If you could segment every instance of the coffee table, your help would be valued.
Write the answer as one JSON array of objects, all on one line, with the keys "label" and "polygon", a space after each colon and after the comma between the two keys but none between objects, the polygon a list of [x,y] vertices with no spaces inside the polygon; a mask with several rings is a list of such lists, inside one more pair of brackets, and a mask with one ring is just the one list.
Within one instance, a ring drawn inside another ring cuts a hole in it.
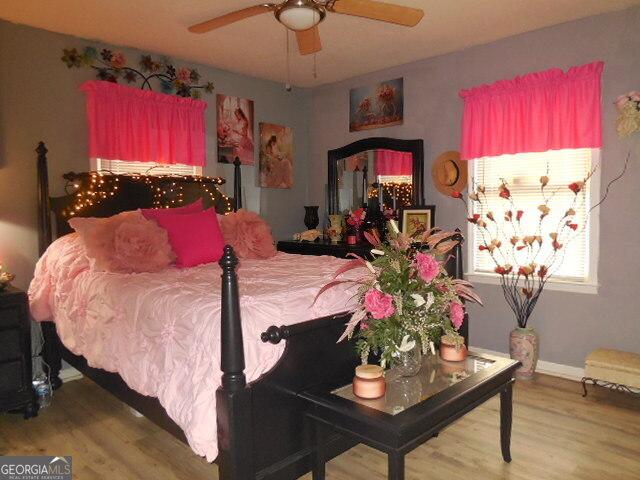
[{"label": "coffee table", "polygon": [[313,469],[313,480],[323,480],[325,476],[325,448],[329,435],[337,433],[346,436],[384,452],[388,455],[388,479],[393,480],[404,480],[404,459],[405,455],[439,433],[443,428],[494,396],[500,393],[500,431],[502,455],[505,462],[511,462],[510,446],[512,415],[512,389],[516,369],[520,366],[520,362],[508,359],[470,353],[466,360],[461,362],[445,362],[436,355],[424,356],[421,371],[414,377],[402,377],[392,369],[386,373],[387,391],[385,396],[376,400],[367,400],[356,397],[353,393],[351,384],[339,386],[320,386],[303,392],[299,395],[311,404],[308,416],[314,427],[315,443],[315,455]]}]

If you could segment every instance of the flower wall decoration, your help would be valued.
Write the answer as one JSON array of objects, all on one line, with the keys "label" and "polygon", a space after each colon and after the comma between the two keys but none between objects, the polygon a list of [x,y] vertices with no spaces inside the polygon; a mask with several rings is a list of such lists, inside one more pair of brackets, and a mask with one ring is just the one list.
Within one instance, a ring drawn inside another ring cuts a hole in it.
[{"label": "flower wall decoration", "polygon": [[88,46],[81,53],[75,48],[63,49],[62,61],[70,68],[90,67],[97,71],[97,79],[117,83],[121,80],[129,84],[140,82],[140,88],[152,90],[151,81],[155,79],[159,82],[162,92],[168,94],[175,94],[181,97],[201,98],[201,92],[212,93],[214,89],[213,82],[200,83],[201,77],[197,69],[177,68],[168,60],[157,61],[149,55],[141,55],[138,68],[134,68],[128,65],[125,55],[121,52],[103,49],[99,52],[94,47]]},{"label": "flower wall decoration", "polygon": [[640,91],[633,91],[619,97],[614,101],[619,113],[616,123],[617,132],[620,138],[624,138],[628,137],[634,133],[640,131]]}]

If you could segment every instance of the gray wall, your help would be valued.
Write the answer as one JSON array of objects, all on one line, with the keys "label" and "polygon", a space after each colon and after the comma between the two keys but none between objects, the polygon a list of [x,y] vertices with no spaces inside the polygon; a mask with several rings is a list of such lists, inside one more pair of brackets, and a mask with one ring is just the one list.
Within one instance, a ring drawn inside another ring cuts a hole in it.
[{"label": "gray wall", "polygon": [[[604,146],[602,153],[603,179],[613,178],[622,166],[628,146],[617,139],[614,128],[616,112],[612,104],[617,95],[640,88],[640,8],[589,18],[513,37],[467,50],[417,62],[318,88],[313,91],[311,126],[311,168],[316,179],[326,179],[326,151],[367,136],[386,136],[404,138],[424,138],[426,146],[426,202],[436,204],[436,224],[446,228],[464,226],[464,213],[457,202],[440,195],[433,187],[430,180],[431,161],[441,152],[459,148],[462,103],[457,94],[460,89],[554,67],[566,68],[598,60],[606,61],[603,78]],[[635,351],[640,350],[640,298],[637,279],[639,262],[636,245],[640,232],[640,159],[636,155],[626,176],[618,183],[601,210],[599,282],[601,286],[598,295],[580,294],[546,291],[530,321],[541,334],[541,356],[544,360],[577,366],[582,365],[587,352],[599,346]],[[405,112],[404,125],[366,132],[348,133],[349,88],[400,76],[404,77]],[[470,306],[472,345],[508,352],[508,333],[515,323],[498,286],[478,285],[485,302],[485,308]],[[315,180],[309,184],[309,202],[324,204],[324,181]]]},{"label": "gray wall", "polygon": [[[89,169],[84,95],[76,89],[83,81],[96,78],[92,69],[68,69],[60,59],[63,48],[75,47],[81,50],[85,45],[104,46],[99,43],[0,21],[0,261],[17,274],[16,286],[26,287],[30,281],[37,256],[35,148],[39,140],[45,140],[49,149],[51,194],[61,194],[63,183],[61,175],[70,170],[81,171]],[[221,175],[228,179],[228,194],[232,192],[232,166],[216,163],[215,93],[224,93],[254,99],[256,141],[258,141],[258,122],[263,121],[290,126],[294,131],[294,189],[261,189],[256,186],[257,152],[256,147],[256,166],[242,166],[243,183],[247,207],[261,213],[270,224],[276,238],[289,237],[293,232],[305,229],[302,220],[307,188],[306,177],[309,146],[308,113],[310,109],[310,91],[300,88],[287,93],[281,84],[240,75],[205,66],[183,63],[174,58],[178,66],[198,67],[203,79],[213,81],[216,88],[213,95],[202,95],[209,104],[206,112],[208,165],[204,172],[209,175]],[[130,63],[137,63],[141,52],[132,49],[107,46],[124,52]]]}]

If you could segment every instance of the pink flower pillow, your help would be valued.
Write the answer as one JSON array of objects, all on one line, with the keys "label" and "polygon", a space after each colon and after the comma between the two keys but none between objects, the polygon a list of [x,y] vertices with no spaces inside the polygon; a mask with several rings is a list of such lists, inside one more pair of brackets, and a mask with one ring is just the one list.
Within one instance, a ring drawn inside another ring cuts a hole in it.
[{"label": "pink flower pillow", "polygon": [[141,212],[144,217],[149,220],[155,220],[161,216],[178,214],[182,214],[195,213],[200,212],[204,210],[202,198],[201,198],[196,201],[192,203],[182,207],[177,207],[165,209],[164,208],[154,209],[141,209]]},{"label": "pink flower pillow", "polygon": [[230,244],[239,258],[256,259],[264,259],[272,257],[276,254],[276,249],[269,225],[257,214],[248,210],[240,209],[239,211],[224,216],[221,220],[221,228],[225,243]]},{"label": "pink flower pillow", "polygon": [[166,230],[172,248],[176,256],[176,267],[185,268],[201,264],[218,261],[222,256],[224,243],[216,213],[214,207],[197,213],[181,213],[159,216],[155,220],[159,226]]},{"label": "pink flower pillow", "polygon": [[93,268],[100,271],[127,273],[155,272],[167,268],[173,261],[175,257],[171,249],[166,232],[154,222],[144,218],[139,211],[128,211],[106,218],[73,218],[69,220],[69,224],[79,235],[85,247],[86,254],[91,261]]}]

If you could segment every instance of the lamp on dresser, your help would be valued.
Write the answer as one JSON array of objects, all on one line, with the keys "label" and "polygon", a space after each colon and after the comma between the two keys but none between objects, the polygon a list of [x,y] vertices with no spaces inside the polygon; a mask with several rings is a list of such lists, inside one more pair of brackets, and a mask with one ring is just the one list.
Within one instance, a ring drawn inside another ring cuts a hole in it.
[{"label": "lamp on dresser", "polygon": [[27,294],[9,285],[5,290],[0,291],[0,412],[15,411],[22,411],[26,419],[37,415],[37,402],[32,383],[31,342],[31,331]]}]

